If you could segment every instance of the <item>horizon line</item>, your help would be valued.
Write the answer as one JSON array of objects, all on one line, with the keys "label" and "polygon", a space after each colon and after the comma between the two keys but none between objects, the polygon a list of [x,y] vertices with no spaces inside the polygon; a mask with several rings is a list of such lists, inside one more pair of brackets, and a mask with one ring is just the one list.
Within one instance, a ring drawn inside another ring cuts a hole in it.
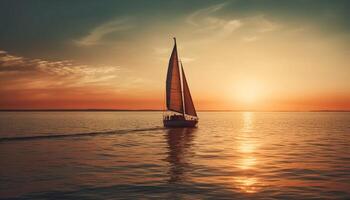
[{"label": "horizon line", "polygon": [[[158,109],[97,109],[91,108],[93,109],[0,109],[0,112],[123,112],[127,111],[134,112],[140,111],[145,112],[155,112],[166,111],[168,110]],[[307,110],[252,110],[220,109],[204,109],[202,110],[196,110],[199,112],[350,112],[350,110],[336,109],[333,110],[331,109]]]}]

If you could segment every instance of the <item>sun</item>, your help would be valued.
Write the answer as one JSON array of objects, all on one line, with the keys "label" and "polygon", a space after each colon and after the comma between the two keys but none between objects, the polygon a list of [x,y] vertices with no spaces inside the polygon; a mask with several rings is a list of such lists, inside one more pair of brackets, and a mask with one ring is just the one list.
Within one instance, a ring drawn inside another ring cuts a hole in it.
[{"label": "sun", "polygon": [[244,104],[254,104],[258,103],[259,99],[261,98],[262,94],[261,84],[254,80],[246,80],[242,81],[237,81],[239,82],[235,84],[234,89],[234,97],[236,101],[241,103]]},{"label": "sun", "polygon": [[242,88],[240,92],[239,90],[237,94],[239,100],[242,102],[252,104],[250,103],[254,103],[257,99],[257,94],[255,90],[253,89],[255,88],[248,87],[244,87],[246,88]]}]

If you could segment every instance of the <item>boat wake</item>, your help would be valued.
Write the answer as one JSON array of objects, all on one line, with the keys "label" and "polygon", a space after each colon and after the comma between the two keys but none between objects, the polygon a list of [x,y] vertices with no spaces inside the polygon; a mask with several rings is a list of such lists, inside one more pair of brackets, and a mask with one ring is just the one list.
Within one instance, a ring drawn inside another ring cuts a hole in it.
[{"label": "boat wake", "polygon": [[92,132],[65,134],[52,134],[38,135],[24,136],[12,137],[8,137],[0,138],[0,143],[2,142],[19,141],[36,140],[45,139],[64,138],[83,137],[95,136],[102,135],[124,134],[128,133],[139,132],[154,131],[161,130],[165,129],[162,127],[154,127],[154,128],[134,129],[116,130],[100,132]]}]

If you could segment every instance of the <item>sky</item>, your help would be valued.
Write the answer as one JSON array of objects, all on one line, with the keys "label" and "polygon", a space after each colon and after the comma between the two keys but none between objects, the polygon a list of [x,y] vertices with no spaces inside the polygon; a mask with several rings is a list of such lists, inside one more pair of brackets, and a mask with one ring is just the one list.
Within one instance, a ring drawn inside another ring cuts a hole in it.
[{"label": "sky", "polygon": [[345,0],[295,0],[291,1],[269,0],[188,0],[178,1],[147,0],[110,1],[106,0],[72,1],[30,0],[26,1],[12,0],[0,0],[0,109],[165,109],[165,81],[168,62],[173,45],[173,37],[177,38],[178,54],[183,63],[195,106],[199,110],[251,110],[274,111],[283,110],[298,111],[321,110],[350,110],[350,12],[350,2]]}]

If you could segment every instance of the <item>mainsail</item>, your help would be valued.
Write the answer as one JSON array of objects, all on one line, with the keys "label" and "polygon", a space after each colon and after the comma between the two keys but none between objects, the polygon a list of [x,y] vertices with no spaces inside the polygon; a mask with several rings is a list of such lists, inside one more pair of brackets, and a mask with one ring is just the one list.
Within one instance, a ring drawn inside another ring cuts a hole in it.
[{"label": "mainsail", "polygon": [[184,100],[185,108],[185,114],[193,116],[197,116],[197,115],[192,99],[190,92],[185,75],[183,67],[181,62],[182,75],[183,85]]},{"label": "mainsail", "polygon": [[166,99],[167,109],[173,111],[181,113],[183,113],[183,108],[182,95],[181,84],[179,67],[177,50],[176,41],[174,37],[175,44],[170,58],[169,63],[167,74],[166,85]]}]

